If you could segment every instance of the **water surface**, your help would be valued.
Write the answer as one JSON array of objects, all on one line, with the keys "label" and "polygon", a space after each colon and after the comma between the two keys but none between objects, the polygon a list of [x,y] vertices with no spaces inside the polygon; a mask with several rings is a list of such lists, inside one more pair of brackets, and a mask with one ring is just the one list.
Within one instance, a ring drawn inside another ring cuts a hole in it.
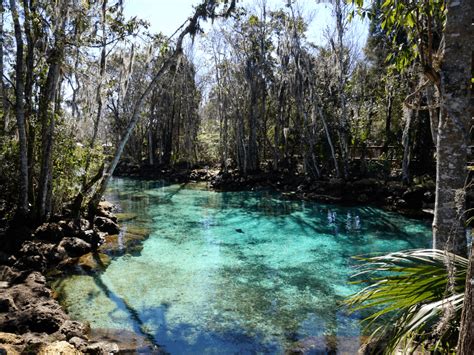
[{"label": "water surface", "polygon": [[108,199],[120,205],[124,212],[138,214],[137,218],[124,223],[123,230],[150,229],[150,236],[144,243],[142,252],[116,256],[108,268],[101,274],[70,276],[57,284],[68,312],[76,319],[90,322],[92,327],[128,329],[147,336],[173,354],[282,353],[295,347],[312,349],[314,353],[336,346],[341,353],[356,353],[361,334],[358,314],[350,315],[339,305],[343,298],[358,290],[358,286],[349,284],[350,275],[354,272],[352,256],[430,246],[430,225],[370,207],[341,207],[301,201],[284,201],[273,192],[212,192],[199,185],[169,185],[159,182],[116,179],[109,190]]}]

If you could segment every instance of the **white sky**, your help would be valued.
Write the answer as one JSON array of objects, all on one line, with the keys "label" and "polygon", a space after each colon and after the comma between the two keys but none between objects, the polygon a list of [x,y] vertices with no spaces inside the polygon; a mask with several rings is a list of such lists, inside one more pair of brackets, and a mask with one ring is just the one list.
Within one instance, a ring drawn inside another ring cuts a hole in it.
[{"label": "white sky", "polygon": [[[198,4],[203,0],[125,0],[125,17],[131,17],[135,16],[141,19],[146,20],[150,23],[149,31],[152,33],[162,32],[165,36],[170,36],[184,23],[187,18],[193,14],[193,6]],[[307,33],[306,34],[309,41],[317,45],[323,45],[327,43],[326,36],[329,27],[332,31],[335,27],[334,19],[331,13],[333,8],[329,4],[314,0],[298,0],[297,4],[301,9],[304,17],[309,24]],[[199,36],[198,36],[192,49],[190,48],[186,51],[191,57],[197,71],[197,81],[202,84],[201,88],[206,91],[205,87],[209,88],[205,81],[201,80],[208,73],[207,55],[200,50],[199,42]],[[359,20],[355,18],[350,25],[350,29],[346,37],[350,42],[360,49],[365,45],[368,31],[368,23],[363,23]],[[283,8],[288,0],[266,0],[267,6],[271,10]],[[238,0],[238,6],[243,6],[249,9],[253,8],[258,4],[265,0]],[[213,27],[219,26],[217,21]]]},{"label": "white sky", "polygon": [[[125,15],[128,17],[136,16],[151,23],[150,31],[154,33],[161,32],[169,36],[193,13],[193,5],[199,4],[202,0],[125,0]],[[333,27],[333,20],[331,16],[331,6],[323,3],[319,3],[315,0],[299,0],[298,3],[302,8],[307,16],[312,19],[307,34],[309,40],[317,44],[321,44],[325,43],[324,31],[328,26]],[[359,21],[353,21],[351,26],[355,27],[353,33],[358,42],[359,46],[363,46],[367,36],[367,24],[363,24]],[[286,0],[266,0],[270,8],[277,8],[284,7]],[[238,6],[251,6],[262,0],[238,0]]]}]

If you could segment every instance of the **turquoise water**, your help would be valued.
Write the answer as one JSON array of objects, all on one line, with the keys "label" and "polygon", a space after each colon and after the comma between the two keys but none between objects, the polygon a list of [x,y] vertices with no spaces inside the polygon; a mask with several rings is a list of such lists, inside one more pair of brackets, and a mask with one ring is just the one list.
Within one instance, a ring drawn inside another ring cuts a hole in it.
[{"label": "turquoise water", "polygon": [[354,272],[351,256],[379,252],[386,252],[419,247],[429,247],[430,240],[430,225],[370,207],[342,207],[299,201],[280,200],[273,192],[213,192],[200,185],[167,185],[162,182],[156,182],[115,179],[109,191],[108,200],[120,205],[124,212],[138,214],[137,218],[124,223],[123,230],[149,229],[150,234],[141,251],[116,256],[104,272],[93,275],[73,275],[57,284],[67,311],[76,319],[89,321],[94,328],[124,328],[146,336],[172,354],[282,353],[295,348],[310,348],[313,354],[335,346],[340,353],[356,353],[361,338],[358,314],[349,315],[339,303],[343,298],[358,290],[358,286],[349,284],[350,275]]}]

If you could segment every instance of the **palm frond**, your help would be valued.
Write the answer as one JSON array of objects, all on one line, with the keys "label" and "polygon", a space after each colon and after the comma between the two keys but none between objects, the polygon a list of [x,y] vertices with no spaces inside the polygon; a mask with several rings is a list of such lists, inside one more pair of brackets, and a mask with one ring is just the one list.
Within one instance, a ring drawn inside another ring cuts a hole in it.
[{"label": "palm frond", "polygon": [[[438,345],[448,344],[451,336],[457,331],[455,325],[459,319],[462,306],[468,260],[460,256],[445,251],[433,249],[417,249],[373,257],[358,257],[357,259],[363,262],[355,276],[355,283],[368,285],[345,301],[351,311],[365,311],[369,309],[373,312],[363,320],[366,331],[370,333],[369,341],[376,341],[384,339],[387,353],[392,353],[398,348],[403,347],[409,351],[425,345],[436,336],[439,340]],[[440,327],[442,319],[450,324],[446,327]],[[450,312],[450,319],[444,318]]]}]

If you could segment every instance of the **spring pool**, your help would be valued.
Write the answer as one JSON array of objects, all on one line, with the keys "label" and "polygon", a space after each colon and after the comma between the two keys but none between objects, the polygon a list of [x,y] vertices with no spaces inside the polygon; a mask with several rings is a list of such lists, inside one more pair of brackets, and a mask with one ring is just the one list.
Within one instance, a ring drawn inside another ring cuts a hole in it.
[{"label": "spring pool", "polygon": [[360,314],[349,315],[339,302],[357,290],[360,286],[349,284],[355,263],[351,256],[430,246],[431,230],[427,223],[409,219],[371,207],[345,207],[300,201],[286,201],[271,191],[248,192],[215,192],[197,184],[180,185],[128,179],[114,179],[110,187],[107,198],[133,217],[122,223],[123,230],[145,230],[149,236],[144,242],[142,250],[115,256],[106,270],[95,274],[72,275],[56,282],[55,286],[68,312],[76,319],[89,322],[93,328],[108,328],[127,329],[147,337],[171,354],[283,353],[292,349],[300,349],[315,353],[336,349],[340,353],[355,353],[361,341]]}]

